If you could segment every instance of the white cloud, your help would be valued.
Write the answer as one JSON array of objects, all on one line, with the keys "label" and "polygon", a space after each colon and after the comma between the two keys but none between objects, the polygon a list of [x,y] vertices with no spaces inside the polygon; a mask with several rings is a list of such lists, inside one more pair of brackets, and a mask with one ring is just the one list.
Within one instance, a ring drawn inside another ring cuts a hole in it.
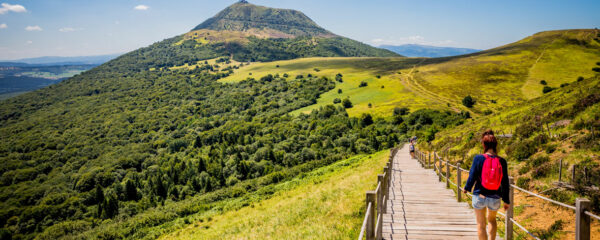
[{"label": "white cloud", "polygon": [[134,7],[134,10],[139,10],[144,11],[149,9],[150,7],[146,5],[138,5]]},{"label": "white cloud", "polygon": [[3,23],[1,24],[0,25],[0,29],[6,29],[8,27],[7,24]]},{"label": "white cloud", "polygon": [[59,31],[62,32],[70,32],[79,31],[83,30],[83,28],[79,28],[67,27],[62,27],[64,28],[60,28]]},{"label": "white cloud", "polygon": [[35,26],[28,26],[24,29],[27,31],[40,31],[44,30],[39,26],[37,25]]},{"label": "white cloud", "polygon": [[30,40],[25,43],[28,44],[28,45],[33,43],[34,42]]},{"label": "white cloud", "polygon": [[27,12],[26,8],[24,6],[20,5],[17,4],[13,5],[6,3],[2,3],[0,9],[0,14],[4,14],[11,11],[14,12],[20,13],[24,12]]}]

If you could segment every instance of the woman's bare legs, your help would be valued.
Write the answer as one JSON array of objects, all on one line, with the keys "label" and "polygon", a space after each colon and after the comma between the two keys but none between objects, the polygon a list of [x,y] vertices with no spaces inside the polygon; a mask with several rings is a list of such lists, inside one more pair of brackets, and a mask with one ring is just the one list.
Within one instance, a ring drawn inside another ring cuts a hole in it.
[{"label": "woman's bare legs", "polygon": [[488,213],[487,220],[489,225],[489,229],[488,235],[489,235],[491,240],[495,240],[496,236],[497,228],[497,224],[496,217],[497,211],[493,211],[489,210]]},{"label": "woman's bare legs", "polygon": [[487,208],[484,208],[480,210],[476,209],[474,209],[478,226],[478,239],[481,240],[489,240],[487,239],[486,226],[486,212]]}]

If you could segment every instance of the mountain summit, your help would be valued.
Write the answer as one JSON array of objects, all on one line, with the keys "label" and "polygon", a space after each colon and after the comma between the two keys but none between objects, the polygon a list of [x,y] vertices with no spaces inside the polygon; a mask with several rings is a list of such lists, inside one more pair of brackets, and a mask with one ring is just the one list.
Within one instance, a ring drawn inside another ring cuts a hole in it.
[{"label": "mountain summit", "polygon": [[311,19],[301,12],[295,10],[270,8],[251,4],[245,1],[241,1],[224,9],[213,17],[208,19],[204,22],[192,30],[199,30],[204,29],[221,31],[223,30],[247,32],[252,32],[267,31],[280,36],[290,37],[305,36],[316,36],[333,37],[335,35],[319,26]]}]

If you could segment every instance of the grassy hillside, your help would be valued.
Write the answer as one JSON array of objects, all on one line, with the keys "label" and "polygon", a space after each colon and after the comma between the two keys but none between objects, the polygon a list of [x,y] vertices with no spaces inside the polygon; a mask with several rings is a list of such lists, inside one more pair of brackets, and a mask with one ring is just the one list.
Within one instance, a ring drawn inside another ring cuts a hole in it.
[{"label": "grassy hillside", "polygon": [[[516,184],[521,187],[547,196],[556,200],[574,205],[576,197],[585,197],[591,200],[593,208],[596,213],[600,212],[600,192],[584,188],[591,186],[600,187],[600,74],[595,76],[570,83],[541,97],[529,100],[518,106],[503,109],[497,113],[470,121],[465,124],[439,132],[429,148],[438,151],[448,150],[452,161],[456,161],[466,156],[463,167],[468,169],[474,155],[483,152],[479,142],[480,134],[486,129],[490,128],[496,131],[498,135],[512,133],[512,138],[500,138],[499,154],[507,158],[510,175],[515,177]],[[572,238],[571,232],[575,226],[572,211],[519,195],[517,199],[517,219],[531,229],[541,234],[550,230],[548,237],[552,236],[563,239]],[[574,164],[578,164],[574,188],[556,188],[554,183],[558,181],[558,168],[560,159],[564,163],[562,181],[571,182],[570,167]],[[594,222],[594,232],[600,234],[600,223]],[[560,227],[550,231],[552,223]],[[584,177],[584,167],[589,178]]]},{"label": "grassy hillside", "polygon": [[358,236],[364,213],[364,192],[375,188],[376,181],[376,175],[380,173],[388,158],[390,152],[386,150],[371,155],[354,157],[307,173],[290,181],[278,185],[273,188],[273,197],[264,200],[253,202],[242,208],[224,212],[218,216],[214,216],[211,221],[191,221],[190,225],[178,231],[162,237],[161,239],[350,239]]},{"label": "grassy hillside", "polygon": [[[415,110],[420,108],[451,109],[455,111],[469,111],[475,116],[488,114],[506,107],[515,106],[526,100],[541,96],[545,87],[556,88],[563,84],[575,81],[580,77],[586,78],[593,76],[596,72],[592,70],[600,60],[600,30],[565,30],[539,33],[512,44],[469,55],[443,58],[326,58],[314,58],[266,63],[254,63],[242,67],[232,75],[222,80],[226,82],[237,81],[250,77],[260,77],[270,74],[288,74],[292,77],[302,74],[325,76],[333,80],[338,72],[343,75],[343,82],[339,83],[336,88],[324,94],[317,104],[297,111],[306,112],[324,105],[333,103],[334,98],[342,99],[349,97],[356,107],[348,111],[352,116],[367,112],[382,115],[390,114],[393,107],[407,107]],[[472,96],[476,102],[472,108],[465,107],[461,102],[465,96]],[[368,87],[358,88],[362,81],[367,83]],[[343,90],[338,95],[338,88]],[[544,79],[545,85],[541,84]]]},{"label": "grassy hillside", "polygon": [[[310,75],[323,76],[336,81],[336,88],[322,95],[316,104],[298,110],[294,113],[307,113],[314,109],[333,103],[336,98],[341,100],[349,98],[354,106],[346,110],[352,116],[359,116],[363,113],[370,113],[382,116],[391,116],[394,108],[400,106],[407,106],[415,109],[433,106],[435,102],[422,98],[407,89],[397,80],[389,76],[396,70],[409,68],[422,61],[421,59],[401,58],[306,58],[302,59],[264,63],[253,63],[243,67],[236,71],[232,75],[221,80],[223,82],[236,82],[251,77],[261,77],[269,74],[288,75],[292,80],[300,75],[306,76]],[[335,78],[338,73],[342,74],[341,82]],[[367,86],[359,88],[360,82],[366,82]],[[340,88],[342,92],[338,93]]]}]

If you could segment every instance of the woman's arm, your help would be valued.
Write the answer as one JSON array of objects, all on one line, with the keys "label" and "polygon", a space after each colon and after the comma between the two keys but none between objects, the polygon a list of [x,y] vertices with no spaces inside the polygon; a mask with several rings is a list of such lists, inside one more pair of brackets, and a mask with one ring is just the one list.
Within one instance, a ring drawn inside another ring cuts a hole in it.
[{"label": "woman's arm", "polygon": [[502,166],[503,176],[501,182],[501,191],[502,199],[506,204],[510,204],[509,191],[510,191],[509,187],[510,187],[508,171],[507,163],[506,160],[502,159],[501,162]]},{"label": "woman's arm", "polygon": [[470,169],[469,176],[466,183],[464,188],[465,190],[470,192],[476,180],[476,176],[478,176],[480,175],[478,166],[479,164],[477,156],[475,156],[473,160],[473,161],[472,165]]}]

